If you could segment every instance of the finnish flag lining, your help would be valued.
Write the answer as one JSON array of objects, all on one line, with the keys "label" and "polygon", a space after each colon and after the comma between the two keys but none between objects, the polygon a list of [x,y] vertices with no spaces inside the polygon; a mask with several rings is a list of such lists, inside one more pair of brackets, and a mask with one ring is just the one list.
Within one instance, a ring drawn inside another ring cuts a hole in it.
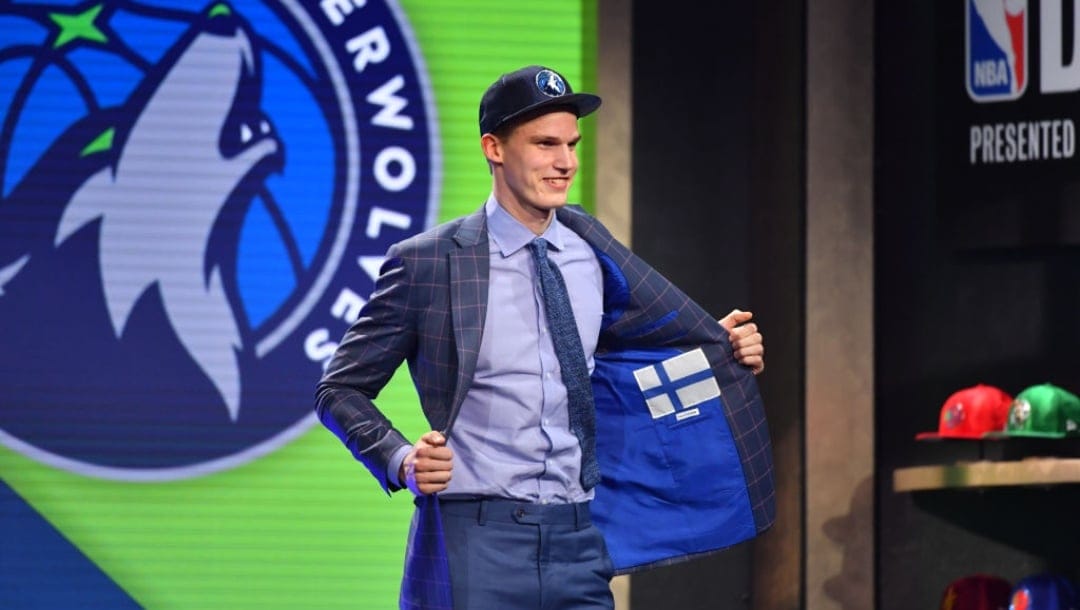
[{"label": "finnish flag lining", "polygon": [[[720,396],[721,392],[715,378],[711,374],[711,368],[702,349],[698,348],[663,361],[657,365],[652,365],[635,370],[634,375],[639,387],[645,396],[647,405],[653,418],[657,419],[675,413],[676,419],[680,421],[700,414],[700,410],[692,407]],[[702,373],[707,373],[708,377],[702,378]]]}]

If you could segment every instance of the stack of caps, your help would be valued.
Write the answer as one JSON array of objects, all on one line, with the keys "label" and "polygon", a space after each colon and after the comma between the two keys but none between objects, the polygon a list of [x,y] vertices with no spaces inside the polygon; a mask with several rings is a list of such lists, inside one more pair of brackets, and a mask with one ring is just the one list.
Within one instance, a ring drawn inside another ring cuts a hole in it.
[{"label": "stack of caps", "polygon": [[1013,398],[999,388],[981,384],[957,391],[948,398],[941,409],[938,432],[922,432],[915,437],[920,440],[954,438],[969,439],[1019,437],[1060,438],[1080,436],[1080,398],[1057,386],[1048,383],[1030,386]]}]

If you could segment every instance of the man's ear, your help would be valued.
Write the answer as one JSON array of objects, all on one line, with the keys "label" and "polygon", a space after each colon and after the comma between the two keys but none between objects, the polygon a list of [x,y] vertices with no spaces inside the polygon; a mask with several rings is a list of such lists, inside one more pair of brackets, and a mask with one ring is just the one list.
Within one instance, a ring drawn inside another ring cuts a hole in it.
[{"label": "man's ear", "polygon": [[502,164],[502,142],[494,134],[488,133],[482,136],[481,141],[481,145],[484,155],[491,164]]}]

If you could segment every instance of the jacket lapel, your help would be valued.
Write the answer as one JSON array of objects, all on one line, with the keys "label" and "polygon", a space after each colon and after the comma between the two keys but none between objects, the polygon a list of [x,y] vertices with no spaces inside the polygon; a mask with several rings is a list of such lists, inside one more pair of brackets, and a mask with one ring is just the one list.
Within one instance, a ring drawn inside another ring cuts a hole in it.
[{"label": "jacket lapel", "polygon": [[486,226],[486,214],[482,210],[465,218],[453,238],[459,248],[449,252],[450,309],[452,317],[454,342],[457,358],[457,366],[453,396],[447,426],[447,434],[452,426],[466,394],[475,371],[487,306],[490,257]]}]

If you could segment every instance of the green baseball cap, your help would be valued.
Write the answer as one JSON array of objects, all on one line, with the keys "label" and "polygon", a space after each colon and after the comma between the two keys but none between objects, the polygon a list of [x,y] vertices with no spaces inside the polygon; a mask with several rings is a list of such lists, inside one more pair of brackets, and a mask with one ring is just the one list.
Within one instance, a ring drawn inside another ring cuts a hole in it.
[{"label": "green baseball cap", "polygon": [[1048,383],[1030,386],[1016,395],[1010,407],[1004,433],[1008,436],[1059,438],[1080,436],[1080,398],[1066,390]]}]

